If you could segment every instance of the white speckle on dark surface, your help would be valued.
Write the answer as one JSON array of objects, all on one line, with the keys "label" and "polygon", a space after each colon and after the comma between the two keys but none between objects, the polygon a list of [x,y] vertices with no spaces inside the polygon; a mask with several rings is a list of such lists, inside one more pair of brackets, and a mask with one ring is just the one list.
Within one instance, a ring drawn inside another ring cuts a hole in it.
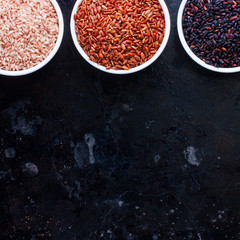
[{"label": "white speckle on dark surface", "polygon": [[223,210],[219,210],[218,213],[219,213],[218,218],[219,219],[223,219],[225,214],[225,211]]},{"label": "white speckle on dark surface", "polygon": [[217,219],[213,218],[212,220],[211,218],[211,223],[213,223],[217,222]]},{"label": "white speckle on dark surface", "polygon": [[35,204],[35,202],[29,195],[27,198],[30,204]]},{"label": "white speckle on dark surface", "polygon": [[95,162],[94,153],[93,155],[93,150],[95,143],[95,139],[91,133],[86,133],[88,134],[85,134],[84,138],[85,142],[88,146],[89,150],[89,162],[90,164],[94,164]]},{"label": "white speckle on dark surface", "polygon": [[133,109],[130,105],[126,104],[123,104],[122,107],[123,111],[128,112],[132,112],[133,110]]},{"label": "white speckle on dark surface", "polygon": [[35,165],[35,164],[31,162],[26,162],[28,163],[25,163],[22,167],[23,174],[28,177],[34,177],[38,175],[39,171],[37,165]]},{"label": "white speckle on dark surface", "polygon": [[155,233],[152,237],[153,240],[158,240],[158,237]]},{"label": "white speckle on dark surface", "polygon": [[4,178],[8,173],[7,171],[0,171],[0,180]]},{"label": "white speckle on dark surface", "polygon": [[70,147],[73,148],[74,148],[74,142],[72,141],[70,141]]},{"label": "white speckle on dark surface", "polygon": [[158,164],[161,158],[160,155],[156,155],[155,157],[154,155],[154,160],[155,164]]},{"label": "white speckle on dark surface", "polygon": [[202,240],[202,238],[200,233],[197,233],[198,237],[199,240]]},{"label": "white speckle on dark surface", "polygon": [[172,209],[168,212],[170,212],[170,214],[174,214],[175,210],[174,212],[174,209]]},{"label": "white speckle on dark surface", "polygon": [[151,120],[145,123],[145,127],[146,129],[150,129],[153,123],[155,123],[155,120]]},{"label": "white speckle on dark surface", "polygon": [[5,149],[5,157],[8,158],[14,158],[16,154],[16,152],[14,148],[9,148]]},{"label": "white speckle on dark surface", "polygon": [[197,157],[197,155],[198,149],[197,149],[192,146],[188,146],[186,150],[183,152],[186,160],[188,161],[188,163],[194,166],[199,166],[201,162],[201,159]]},{"label": "white speckle on dark surface", "polygon": [[81,146],[82,144],[81,142],[77,142],[77,143],[74,149],[74,158],[76,163],[79,168],[82,168],[84,164],[84,162],[82,156]]},{"label": "white speckle on dark surface", "polygon": [[124,203],[123,201],[118,201],[119,208],[120,207],[122,207]]}]

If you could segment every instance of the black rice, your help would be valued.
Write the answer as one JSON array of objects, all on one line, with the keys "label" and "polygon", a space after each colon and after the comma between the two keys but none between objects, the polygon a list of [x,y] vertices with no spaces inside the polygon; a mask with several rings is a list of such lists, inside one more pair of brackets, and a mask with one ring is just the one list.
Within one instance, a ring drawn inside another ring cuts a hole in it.
[{"label": "black rice", "polygon": [[236,67],[240,66],[240,0],[188,0],[184,10],[182,22],[184,35],[187,43],[195,55],[208,64],[217,67],[229,68],[230,67]]}]

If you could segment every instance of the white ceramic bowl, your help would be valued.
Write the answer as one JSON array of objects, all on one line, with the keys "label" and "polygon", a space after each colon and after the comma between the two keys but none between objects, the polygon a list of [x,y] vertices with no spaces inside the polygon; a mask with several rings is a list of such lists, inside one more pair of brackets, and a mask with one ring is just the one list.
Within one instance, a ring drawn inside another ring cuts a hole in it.
[{"label": "white ceramic bowl", "polygon": [[74,16],[77,11],[77,9],[82,0],[77,0],[74,6],[71,17],[70,24],[70,28],[73,41],[75,46],[82,57],[90,64],[94,67],[108,73],[117,74],[128,74],[136,72],[141,70],[145,68],[154,62],[160,55],[163,51],[167,44],[170,34],[170,24],[171,26],[169,12],[167,6],[164,1],[165,0],[159,0],[160,3],[164,12],[165,18],[165,33],[163,41],[160,47],[152,58],[147,61],[139,66],[132,68],[128,70],[115,70],[111,69],[107,70],[104,66],[100,65],[95,62],[91,61],[87,55],[79,44],[77,40],[77,37],[75,29],[75,23]]},{"label": "white ceramic bowl", "polygon": [[209,70],[222,73],[233,73],[238,72],[240,71],[240,67],[224,68],[217,67],[207,64],[195,55],[190,48],[187,43],[184,36],[182,24],[182,19],[183,13],[187,0],[182,0],[178,13],[177,23],[178,33],[181,43],[183,47],[189,56],[197,63],[203,67]]},{"label": "white ceramic bowl", "polygon": [[21,76],[29,74],[34,72],[42,68],[43,67],[54,57],[58,50],[61,44],[63,37],[64,29],[64,25],[63,16],[60,8],[56,0],[51,0],[52,3],[56,11],[58,17],[59,29],[58,37],[55,45],[52,51],[51,52],[42,62],[35,66],[31,68],[25,70],[15,71],[8,71],[0,69],[0,75],[11,76]]}]

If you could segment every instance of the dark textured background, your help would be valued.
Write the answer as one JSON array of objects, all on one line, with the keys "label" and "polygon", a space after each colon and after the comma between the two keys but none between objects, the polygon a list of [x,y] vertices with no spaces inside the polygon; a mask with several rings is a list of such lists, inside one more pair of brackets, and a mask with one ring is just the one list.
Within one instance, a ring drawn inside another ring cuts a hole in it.
[{"label": "dark textured background", "polygon": [[[171,36],[166,49],[159,59],[148,68],[136,74],[125,76],[114,76],[95,70],[79,56],[71,40],[69,28],[70,14],[75,1],[59,0],[65,19],[65,36],[61,47],[55,58],[43,69],[29,76],[17,78],[0,77],[0,239],[7,239],[106,240],[203,240],[240,239],[240,212],[239,208],[240,192],[240,74],[225,75],[210,72],[193,63],[183,50],[178,39],[176,25],[176,18],[180,0],[167,0],[172,22]],[[32,179],[22,173],[22,165],[27,162],[32,162],[38,166],[39,174]],[[89,162],[89,146],[93,148],[94,165]]]}]

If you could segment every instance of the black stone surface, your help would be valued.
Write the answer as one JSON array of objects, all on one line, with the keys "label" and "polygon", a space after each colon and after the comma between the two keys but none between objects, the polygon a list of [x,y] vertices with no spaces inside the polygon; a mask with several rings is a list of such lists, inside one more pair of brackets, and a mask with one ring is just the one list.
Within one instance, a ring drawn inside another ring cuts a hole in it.
[{"label": "black stone surface", "polygon": [[[113,76],[94,69],[79,56],[71,40],[69,28],[70,16],[74,0],[59,0],[65,19],[65,33],[63,43],[55,58],[43,69],[29,76],[17,78],[0,77],[0,239],[9,239],[104,240],[203,240],[240,239],[240,212],[239,208],[240,186],[240,74],[218,74],[205,70],[193,62],[184,51],[178,39],[176,25],[176,18],[180,0],[166,0],[171,16],[172,24],[170,40],[164,52],[156,62],[146,69],[136,74],[125,76]],[[34,177],[28,177],[22,173],[22,166],[29,162],[35,164],[40,172]]]}]

